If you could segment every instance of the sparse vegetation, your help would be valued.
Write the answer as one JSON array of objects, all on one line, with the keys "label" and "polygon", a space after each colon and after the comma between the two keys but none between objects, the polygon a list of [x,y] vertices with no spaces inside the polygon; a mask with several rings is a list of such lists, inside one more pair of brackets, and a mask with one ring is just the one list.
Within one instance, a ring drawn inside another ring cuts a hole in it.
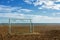
[{"label": "sparse vegetation", "polygon": [[[6,25],[5,26],[3,25],[3,26],[0,26],[0,40],[60,40],[60,29],[59,29],[60,27],[58,27],[58,28],[56,26],[54,27],[55,26],[47,27],[47,26],[34,26],[34,33],[30,33],[30,34],[28,34],[29,33],[29,27],[28,26],[22,27],[23,26],[15,27],[15,26],[12,27],[12,34],[8,33],[8,26]],[[19,32],[18,34],[15,33],[16,30]],[[27,34],[25,34],[26,32]],[[48,28],[48,29],[47,29]],[[57,29],[56,29],[57,28]]]}]

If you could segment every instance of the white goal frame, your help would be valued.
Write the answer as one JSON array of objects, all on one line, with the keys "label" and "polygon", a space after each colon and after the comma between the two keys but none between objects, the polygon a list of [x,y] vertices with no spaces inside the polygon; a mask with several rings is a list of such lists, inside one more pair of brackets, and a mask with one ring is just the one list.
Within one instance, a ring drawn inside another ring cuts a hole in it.
[{"label": "white goal frame", "polygon": [[7,23],[9,23],[9,27],[8,31],[10,34],[12,30],[11,21],[12,19],[21,20],[29,20],[30,21],[29,24],[30,22],[29,26],[30,24],[29,28],[29,32],[32,33],[33,33],[33,30],[32,19],[23,19],[13,18],[9,18],[9,22]]}]

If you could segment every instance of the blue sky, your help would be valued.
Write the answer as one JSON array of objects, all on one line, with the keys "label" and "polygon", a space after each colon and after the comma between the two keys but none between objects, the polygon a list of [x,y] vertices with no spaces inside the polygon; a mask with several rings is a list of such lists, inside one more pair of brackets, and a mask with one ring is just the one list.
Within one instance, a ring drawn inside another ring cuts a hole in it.
[{"label": "blue sky", "polygon": [[[8,22],[8,20],[7,22],[8,18],[15,18],[28,19],[32,19],[32,22],[35,23],[60,23],[60,0],[0,0],[0,23]],[[21,21],[20,20],[20,22],[21,22]]]}]

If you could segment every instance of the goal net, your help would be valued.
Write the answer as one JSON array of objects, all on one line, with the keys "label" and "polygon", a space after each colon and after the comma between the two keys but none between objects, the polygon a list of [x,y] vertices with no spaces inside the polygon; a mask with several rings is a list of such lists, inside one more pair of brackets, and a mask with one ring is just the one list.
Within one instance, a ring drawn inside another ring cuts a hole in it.
[{"label": "goal net", "polygon": [[9,18],[9,33],[14,33],[18,34],[27,33],[32,33],[33,32],[32,21],[31,19],[23,19],[13,18]]}]

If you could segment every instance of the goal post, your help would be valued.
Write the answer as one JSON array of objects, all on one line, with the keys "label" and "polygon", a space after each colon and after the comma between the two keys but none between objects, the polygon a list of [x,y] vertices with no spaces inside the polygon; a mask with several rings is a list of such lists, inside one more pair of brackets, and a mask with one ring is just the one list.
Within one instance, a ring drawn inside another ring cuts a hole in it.
[{"label": "goal post", "polygon": [[[32,19],[23,19],[13,18],[9,18],[9,30],[8,30],[10,34],[12,30],[12,21],[16,21],[19,20],[20,23],[21,21],[21,20],[24,21],[29,21],[29,31],[31,34],[33,31]],[[18,23],[19,22],[17,22],[17,23]],[[23,23],[25,22],[22,22]],[[28,23],[28,22],[27,22],[27,23]]]}]

